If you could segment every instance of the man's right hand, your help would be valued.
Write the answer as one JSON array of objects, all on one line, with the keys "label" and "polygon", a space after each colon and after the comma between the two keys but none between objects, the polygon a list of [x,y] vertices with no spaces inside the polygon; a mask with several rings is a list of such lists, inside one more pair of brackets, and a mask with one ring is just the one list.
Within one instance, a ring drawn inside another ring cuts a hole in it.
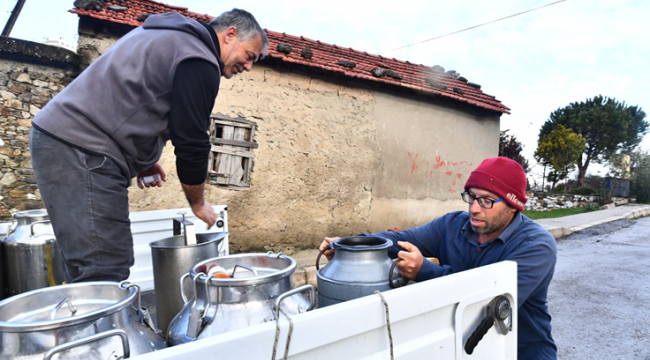
[{"label": "man's right hand", "polygon": [[339,239],[341,237],[333,237],[331,238],[325,237],[323,241],[319,247],[319,251],[323,251],[325,249],[329,249],[323,252],[323,253],[329,261],[330,260],[334,257],[334,250],[330,249],[329,250],[330,243],[335,241]]},{"label": "man's right hand", "polygon": [[199,205],[192,206],[191,208],[194,214],[200,219],[207,224],[209,229],[216,223],[217,219],[217,215],[212,206],[207,201],[203,201],[203,203]]},{"label": "man's right hand", "polygon": [[189,185],[181,183],[181,185],[192,210],[192,211],[196,216],[207,224],[209,230],[216,222],[217,216],[212,206],[204,198],[204,191],[205,183],[197,185]]}]

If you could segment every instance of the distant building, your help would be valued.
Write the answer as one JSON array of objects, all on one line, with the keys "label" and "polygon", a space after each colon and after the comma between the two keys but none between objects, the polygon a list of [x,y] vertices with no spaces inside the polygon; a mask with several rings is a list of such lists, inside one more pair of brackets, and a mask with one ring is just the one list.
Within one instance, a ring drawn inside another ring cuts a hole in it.
[{"label": "distant building", "polygon": [[46,40],[45,44],[47,45],[59,47],[67,49],[71,51],[76,52],[78,47],[74,44],[72,44],[67,41],[62,37],[50,37]]}]

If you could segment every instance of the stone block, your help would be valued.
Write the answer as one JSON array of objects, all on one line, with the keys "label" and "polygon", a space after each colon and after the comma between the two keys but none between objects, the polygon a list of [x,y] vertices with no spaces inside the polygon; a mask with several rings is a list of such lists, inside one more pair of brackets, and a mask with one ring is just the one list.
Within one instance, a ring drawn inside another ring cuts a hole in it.
[{"label": "stone block", "polygon": [[33,85],[44,88],[49,88],[50,85],[49,82],[47,82],[39,80],[34,80],[33,83]]},{"label": "stone block", "polygon": [[22,110],[22,102],[16,99],[8,99],[7,101],[6,99],[4,105],[8,108],[19,109],[17,110]]},{"label": "stone block", "polygon": [[11,115],[11,111],[9,110],[5,107],[1,105],[0,106],[0,115],[7,117]]},{"label": "stone block", "polygon": [[33,79],[42,80],[46,80],[47,78],[48,77],[44,75],[39,73],[30,73],[30,78]]},{"label": "stone block", "polygon": [[10,190],[9,193],[9,197],[13,199],[24,199],[26,194],[25,193],[24,191],[18,190]]},{"label": "stone block", "polygon": [[[27,92],[20,94],[18,97],[18,99],[24,103],[28,103],[31,102],[32,95],[31,92]],[[23,109],[27,110],[28,109],[27,104],[23,104]]]},{"label": "stone block", "polygon": [[39,108],[35,106],[30,104],[29,107],[29,111],[32,115],[36,115],[40,110]]},{"label": "stone block", "polygon": [[30,76],[28,73],[21,73],[15,80],[19,82],[28,83],[32,83]]},{"label": "stone block", "polygon": [[11,86],[10,91],[16,93],[23,93],[25,92],[27,88],[25,85],[19,84],[13,84],[15,85]]},{"label": "stone block", "polygon": [[8,186],[15,183],[17,180],[16,176],[12,173],[8,172],[10,173],[5,173],[0,180],[0,185],[4,186]]},{"label": "stone block", "polygon": [[20,127],[24,127],[28,128],[32,126],[31,125],[32,120],[28,113],[27,112],[23,112],[23,118],[21,119],[17,119],[16,121],[19,126]]},{"label": "stone block", "polygon": [[9,100],[14,99],[17,97],[12,93],[4,90],[0,90],[0,96],[2,99]]}]

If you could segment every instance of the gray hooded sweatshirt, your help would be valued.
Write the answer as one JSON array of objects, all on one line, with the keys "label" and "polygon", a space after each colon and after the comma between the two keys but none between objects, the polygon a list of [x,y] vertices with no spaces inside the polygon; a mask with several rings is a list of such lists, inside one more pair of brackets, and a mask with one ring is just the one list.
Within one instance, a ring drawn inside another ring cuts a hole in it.
[{"label": "gray hooded sweatshirt", "polygon": [[203,59],[213,64],[220,71],[217,58],[218,52],[208,30],[200,23],[176,13],[167,13],[149,17],[141,27],[133,30],[119,40],[86,69],[83,73],[47,104],[35,117],[33,121],[38,127],[65,142],[89,151],[108,155],[116,161],[125,176],[130,179],[154,164],[160,159],[164,145],[170,138],[168,126],[172,87],[177,66],[186,59],[195,58]]}]

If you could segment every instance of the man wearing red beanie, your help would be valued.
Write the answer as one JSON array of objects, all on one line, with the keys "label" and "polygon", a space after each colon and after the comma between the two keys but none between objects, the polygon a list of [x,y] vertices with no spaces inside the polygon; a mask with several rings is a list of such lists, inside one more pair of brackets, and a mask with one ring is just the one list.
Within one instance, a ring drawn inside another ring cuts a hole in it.
[{"label": "man wearing red beanie", "polygon": [[[551,318],[546,304],[548,288],[554,272],[557,250],[555,239],[548,231],[521,213],[527,200],[525,194],[527,180],[523,169],[516,161],[503,157],[485,159],[470,175],[461,194],[463,200],[469,204],[468,211],[451,212],[421,226],[400,232],[385,231],[373,235],[393,240],[394,246],[388,250],[391,257],[402,259],[396,264],[401,276],[416,281],[424,281],[457,272],[506,260],[516,261],[518,265],[518,358],[528,360],[557,360],[557,349],[551,334]],[[324,249],[337,238],[325,238],[319,249]],[[440,265],[424,260],[425,256],[438,258]],[[323,253],[330,259],[333,255],[333,249]]]}]

